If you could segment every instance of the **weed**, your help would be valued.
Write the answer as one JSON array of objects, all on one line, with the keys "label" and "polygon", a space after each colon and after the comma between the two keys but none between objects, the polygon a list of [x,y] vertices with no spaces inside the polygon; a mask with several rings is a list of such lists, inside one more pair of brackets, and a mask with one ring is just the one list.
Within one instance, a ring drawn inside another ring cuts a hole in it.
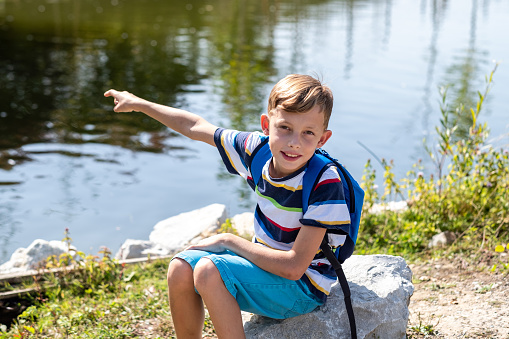
[{"label": "weed", "polygon": [[228,218],[221,226],[219,230],[219,233],[231,233],[237,235],[238,235],[238,233],[236,229],[234,227],[230,218]]},{"label": "weed", "polygon": [[444,288],[444,287],[438,284],[432,283],[431,286],[431,290],[434,291],[438,291]]},{"label": "weed", "polygon": [[62,268],[63,270],[58,273],[52,274],[48,279],[56,287],[49,289],[47,293],[53,294],[53,297],[64,296],[64,292],[79,296],[89,295],[94,296],[98,290],[113,292],[119,279],[121,279],[124,272],[124,266],[118,264],[115,260],[111,258],[111,251],[104,247],[99,253],[102,257],[90,255],[85,255],[83,252],[74,250],[71,245],[72,240],[69,236],[69,231],[66,229],[64,241],[68,243],[68,252],[62,254],[58,256],[53,255],[47,259],[46,268]]},{"label": "weed", "polygon": [[409,338],[422,338],[422,337],[426,338],[432,336],[438,335],[438,331],[435,329],[438,324],[440,319],[438,320],[436,324],[426,324],[422,321],[420,312],[418,315],[418,324],[414,326],[410,326],[408,327],[407,336]]},{"label": "weed", "polygon": [[478,287],[475,292],[480,294],[484,294],[492,290],[494,284],[489,284],[491,285],[480,286]]},{"label": "weed", "polygon": [[[487,142],[489,131],[486,125],[479,123],[479,115],[491,87],[495,67],[486,81],[485,92],[478,92],[478,103],[468,111],[464,106],[450,107],[447,101],[447,89],[441,89],[442,99],[440,109],[442,116],[437,132],[438,145],[434,148],[426,148],[437,172],[426,177],[423,173],[422,163],[418,161],[402,180],[396,181],[393,172],[393,163],[380,160],[384,170],[384,185],[383,194],[379,196],[375,183],[376,174],[368,160],[363,177],[363,186],[366,192],[366,200],[357,247],[360,254],[383,253],[405,256],[410,259],[425,255],[448,256],[452,254],[473,253],[483,253],[486,249],[493,254],[499,254],[498,259],[493,256],[490,260],[499,260],[500,264],[494,268],[507,270],[507,257],[503,257],[509,238],[509,151],[502,149],[497,149]],[[376,203],[402,197],[405,191],[408,208],[399,212],[387,211],[375,214],[368,211]],[[428,249],[428,243],[431,236],[447,230],[456,235],[456,239],[452,245],[445,249]],[[469,132],[465,138],[456,135],[457,124],[460,119],[457,115],[466,113],[471,115]]]}]

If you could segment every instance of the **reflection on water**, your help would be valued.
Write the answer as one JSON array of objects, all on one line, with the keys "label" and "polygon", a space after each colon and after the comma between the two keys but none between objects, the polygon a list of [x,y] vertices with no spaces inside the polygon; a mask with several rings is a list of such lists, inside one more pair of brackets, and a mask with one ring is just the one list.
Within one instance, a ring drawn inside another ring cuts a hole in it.
[{"label": "reflection on water", "polygon": [[[140,88],[140,94],[149,99],[170,104],[178,104],[177,94],[185,91],[185,86],[198,83],[201,77],[196,64],[198,39],[181,39],[179,28],[194,25],[193,21],[182,15],[174,15],[181,12],[169,6],[148,6],[140,2],[123,3],[115,2],[107,3],[84,0],[68,2],[7,2],[0,33],[3,53],[0,69],[3,78],[0,85],[2,121],[0,131],[4,137],[0,142],[0,148],[13,148],[29,143],[44,141],[55,141],[67,143],[95,142],[112,144],[140,150],[163,151],[157,140],[170,136],[157,122],[139,115],[113,115],[108,112],[109,107],[100,98],[105,89],[114,84],[123,88]],[[152,146],[141,145],[136,137],[139,131],[154,133]],[[138,12],[144,15],[137,17]]]},{"label": "reflection on water", "polygon": [[[303,0],[293,1],[215,0],[164,1],[158,0],[78,0],[72,1],[0,0],[0,225],[1,263],[17,247],[26,246],[36,237],[59,239],[67,226],[76,242],[97,249],[102,243],[115,249],[127,238],[147,238],[151,227],[160,219],[214,202],[226,203],[232,213],[249,210],[253,199],[247,185],[225,173],[216,154],[209,147],[190,142],[141,114],[112,114],[112,102],[101,96],[108,88],[127,89],[147,99],[197,112],[218,125],[240,129],[257,128],[260,114],[264,112],[271,85],[288,73],[317,73],[332,87],[336,100],[331,125],[334,135],[326,147],[345,161],[358,178],[370,154],[357,145],[359,141],[377,156],[396,159],[397,170],[404,174],[411,163],[424,155],[421,138],[430,138],[438,121],[437,86],[449,84],[451,107],[464,102],[466,114],[456,116],[463,134],[471,119],[468,108],[476,101],[476,91],[482,89],[483,77],[492,70],[492,59],[502,60],[509,55],[508,45],[504,43],[509,4],[487,0],[423,0],[416,2],[385,0]],[[499,67],[486,114],[499,132],[506,132],[504,113],[508,104],[502,89],[509,86],[507,66]]]},{"label": "reflection on water", "polygon": [[463,109],[453,112],[454,119],[452,123],[458,126],[456,135],[456,139],[468,137],[469,132],[469,128],[472,124],[472,115],[470,111],[470,107],[475,107],[476,103],[479,98],[477,92],[484,89],[481,71],[487,63],[488,51],[478,47],[476,43],[477,29],[477,18],[480,13],[479,8],[478,0],[472,0],[471,5],[469,37],[468,46],[465,47],[464,54],[457,57],[453,64],[447,69],[446,74],[447,83],[451,83],[450,92],[452,98],[451,102],[453,107],[457,107],[461,106]]},{"label": "reflection on water", "polygon": [[[273,46],[271,36],[274,7],[253,2],[249,7],[239,2],[228,2],[212,5],[202,1],[195,1],[187,4],[131,1],[102,2],[81,0],[69,2],[7,2],[0,33],[3,52],[1,70],[3,77],[0,85],[2,121],[0,148],[5,149],[18,147],[24,144],[43,141],[55,141],[67,143],[95,142],[111,144],[144,151],[164,151],[158,141],[170,136],[161,125],[141,115],[113,115],[108,111],[112,108],[99,98],[105,89],[114,85],[118,88],[136,89],[137,95],[165,104],[182,106],[186,94],[205,77],[217,80],[218,90],[227,108],[226,112],[234,125],[244,128],[259,114],[264,94],[260,84],[266,84],[274,73],[272,66]],[[141,131],[154,133],[152,146],[140,145],[137,135]],[[223,9],[214,11],[214,5]]]}]

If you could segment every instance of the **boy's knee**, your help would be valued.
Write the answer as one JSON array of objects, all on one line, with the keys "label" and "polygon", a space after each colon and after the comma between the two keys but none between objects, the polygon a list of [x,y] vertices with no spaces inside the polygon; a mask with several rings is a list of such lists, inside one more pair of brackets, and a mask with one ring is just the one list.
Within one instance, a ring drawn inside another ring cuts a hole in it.
[{"label": "boy's knee", "polygon": [[222,279],[220,273],[215,265],[210,259],[206,258],[201,258],[198,262],[195,267],[193,274],[194,283],[197,291],[201,293],[211,286],[219,282],[222,283]]},{"label": "boy's knee", "polygon": [[170,262],[167,273],[167,278],[168,286],[173,286],[181,284],[184,285],[188,285],[189,283],[193,284],[193,271],[191,267],[185,260],[179,258],[174,258]]}]

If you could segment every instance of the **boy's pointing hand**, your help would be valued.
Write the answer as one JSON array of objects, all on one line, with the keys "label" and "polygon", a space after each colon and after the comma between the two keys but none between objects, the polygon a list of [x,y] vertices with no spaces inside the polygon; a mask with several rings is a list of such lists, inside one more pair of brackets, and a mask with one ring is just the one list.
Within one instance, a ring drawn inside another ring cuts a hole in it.
[{"label": "boy's pointing hand", "polygon": [[136,105],[142,100],[134,95],[126,91],[121,92],[113,89],[111,89],[104,93],[104,97],[114,97],[114,105],[115,105],[113,110],[116,112],[127,112],[136,111]]}]

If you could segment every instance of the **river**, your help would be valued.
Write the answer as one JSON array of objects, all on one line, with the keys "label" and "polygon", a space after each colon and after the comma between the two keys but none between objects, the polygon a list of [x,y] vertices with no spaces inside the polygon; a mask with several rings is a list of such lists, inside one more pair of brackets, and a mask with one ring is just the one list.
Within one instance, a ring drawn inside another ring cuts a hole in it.
[{"label": "river", "polygon": [[[501,0],[365,0],[297,1],[213,0],[168,1],[156,0],[52,0],[0,0],[0,263],[5,262],[16,248],[28,246],[34,239],[61,240],[67,227],[75,246],[88,253],[96,254],[103,245],[115,252],[127,238],[146,239],[157,221],[213,203],[225,204],[230,215],[252,210],[253,196],[239,178],[228,175],[213,147],[185,139],[139,113],[113,114],[112,101],[101,96],[109,88],[125,89],[145,98],[195,112],[217,125],[239,129],[257,129],[272,85],[288,73],[318,74],[332,89],[336,100],[330,125],[333,135],[326,148],[360,179],[367,160],[376,157],[394,160],[396,177],[401,178],[421,158],[428,173],[435,171],[422,143],[434,148],[435,128],[440,122],[439,87],[449,85],[448,98],[452,106],[459,101],[474,106],[478,90],[484,91],[485,79],[498,63],[492,88],[480,117],[491,129],[492,143],[507,148],[508,119],[509,57],[509,2]],[[374,161],[373,165],[381,178],[381,167]]]}]

